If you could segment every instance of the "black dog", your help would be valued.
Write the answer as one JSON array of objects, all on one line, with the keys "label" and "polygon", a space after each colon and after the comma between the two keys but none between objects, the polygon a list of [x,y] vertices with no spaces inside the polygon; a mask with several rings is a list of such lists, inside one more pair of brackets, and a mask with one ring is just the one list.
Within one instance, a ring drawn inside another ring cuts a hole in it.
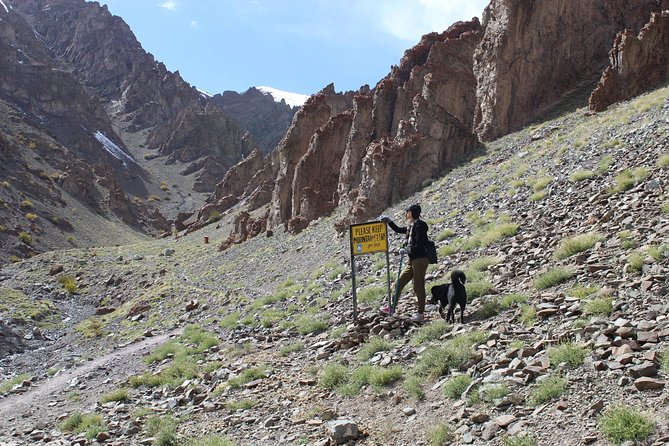
[{"label": "black dog", "polygon": [[430,301],[431,304],[438,304],[438,309],[442,318],[444,318],[444,309],[448,308],[445,320],[455,322],[455,317],[454,312],[456,304],[459,305],[461,315],[460,322],[464,324],[464,312],[467,302],[467,297],[465,285],[466,279],[465,273],[459,270],[454,270],[451,275],[451,284],[440,285],[431,287],[432,297]]}]

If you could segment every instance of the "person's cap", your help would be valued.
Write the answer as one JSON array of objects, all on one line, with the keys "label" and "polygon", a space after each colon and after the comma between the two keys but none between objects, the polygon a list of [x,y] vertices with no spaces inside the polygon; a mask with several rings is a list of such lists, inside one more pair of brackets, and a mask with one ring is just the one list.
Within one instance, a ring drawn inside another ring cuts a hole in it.
[{"label": "person's cap", "polygon": [[405,211],[410,211],[413,217],[414,218],[419,218],[422,210],[419,204],[412,204],[412,205],[405,209]]}]

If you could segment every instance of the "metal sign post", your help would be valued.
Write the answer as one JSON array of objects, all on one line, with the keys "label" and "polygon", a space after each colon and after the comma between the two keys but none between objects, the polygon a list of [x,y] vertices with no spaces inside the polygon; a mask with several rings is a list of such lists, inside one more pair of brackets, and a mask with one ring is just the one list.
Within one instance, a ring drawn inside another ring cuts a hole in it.
[{"label": "metal sign post", "polygon": [[387,223],[379,221],[375,221],[361,224],[350,225],[350,239],[352,288],[353,308],[353,318],[357,321],[357,302],[355,256],[362,255],[385,251],[387,266],[388,295],[390,295],[390,277],[387,229]]}]

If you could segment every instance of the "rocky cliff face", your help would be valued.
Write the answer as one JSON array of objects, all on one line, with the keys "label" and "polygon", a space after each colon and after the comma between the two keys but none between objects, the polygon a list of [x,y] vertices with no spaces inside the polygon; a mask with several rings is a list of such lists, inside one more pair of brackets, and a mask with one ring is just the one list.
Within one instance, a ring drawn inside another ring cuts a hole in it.
[{"label": "rocky cliff face", "polygon": [[648,20],[651,13],[665,8],[666,1],[647,0],[617,1],[583,1],[561,0],[542,2],[511,0],[493,0],[483,13],[484,37],[476,51],[474,59],[474,71],[477,81],[477,101],[475,123],[476,132],[483,140],[491,140],[515,130],[536,119],[560,102],[565,96],[585,83],[594,85],[608,62],[607,54],[617,33],[627,28],[636,34]]},{"label": "rocky cliff face", "polygon": [[590,109],[594,111],[602,111],[615,102],[628,99],[669,78],[669,10],[661,13],[654,13],[649,21],[637,36],[632,30],[626,30],[618,33],[609,56],[610,63],[604,72],[600,81],[590,98]]},{"label": "rocky cliff face", "polygon": [[61,67],[70,73],[104,109],[115,129],[127,139],[163,154],[166,163],[180,162],[187,165],[183,170],[187,175],[196,174],[196,191],[211,191],[230,166],[239,161],[244,153],[249,153],[253,144],[242,129],[218,107],[181,78],[178,72],[170,72],[150,54],[144,51],[132,32],[122,19],[111,15],[105,6],[82,0],[28,0],[15,3],[14,7],[24,15],[42,40],[51,57]]},{"label": "rocky cliff face", "polygon": [[[371,91],[367,86],[354,93],[336,93],[332,84],[312,97],[296,115],[290,128],[274,156],[265,160],[262,187],[255,189],[266,192],[271,185],[271,199],[266,203],[256,199],[255,204],[268,204],[267,229],[282,226],[292,232],[299,232],[312,221],[330,212],[338,206],[346,206],[351,214],[342,225],[369,217],[398,199],[418,189],[425,181],[446,169],[478,144],[472,131],[476,84],[472,67],[473,52],[482,35],[479,21],[456,24],[444,33],[426,35],[417,46],[407,51],[398,66]],[[239,180],[230,178],[219,185],[212,202],[221,203],[228,196],[240,196]],[[248,162],[238,167],[247,181],[251,177]],[[248,230],[243,236],[231,235],[225,245],[247,237]],[[266,175],[275,173],[270,182]]]},{"label": "rocky cliff face", "polygon": [[233,91],[227,91],[221,94],[217,94],[212,97],[212,101],[229,115],[233,117],[243,130],[249,132],[253,137],[254,141],[263,153],[267,154],[274,150],[285,134],[291,123],[294,116],[298,109],[297,107],[291,107],[284,102],[277,102],[270,96],[253,87],[241,94]]}]

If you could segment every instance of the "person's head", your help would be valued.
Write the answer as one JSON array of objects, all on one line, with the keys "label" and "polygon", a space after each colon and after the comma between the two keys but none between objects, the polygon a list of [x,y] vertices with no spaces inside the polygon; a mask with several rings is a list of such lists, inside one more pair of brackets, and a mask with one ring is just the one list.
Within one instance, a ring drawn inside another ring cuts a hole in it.
[{"label": "person's head", "polygon": [[406,215],[407,220],[416,220],[420,218],[421,210],[421,209],[420,205],[416,204],[412,204],[412,205],[405,209]]}]

